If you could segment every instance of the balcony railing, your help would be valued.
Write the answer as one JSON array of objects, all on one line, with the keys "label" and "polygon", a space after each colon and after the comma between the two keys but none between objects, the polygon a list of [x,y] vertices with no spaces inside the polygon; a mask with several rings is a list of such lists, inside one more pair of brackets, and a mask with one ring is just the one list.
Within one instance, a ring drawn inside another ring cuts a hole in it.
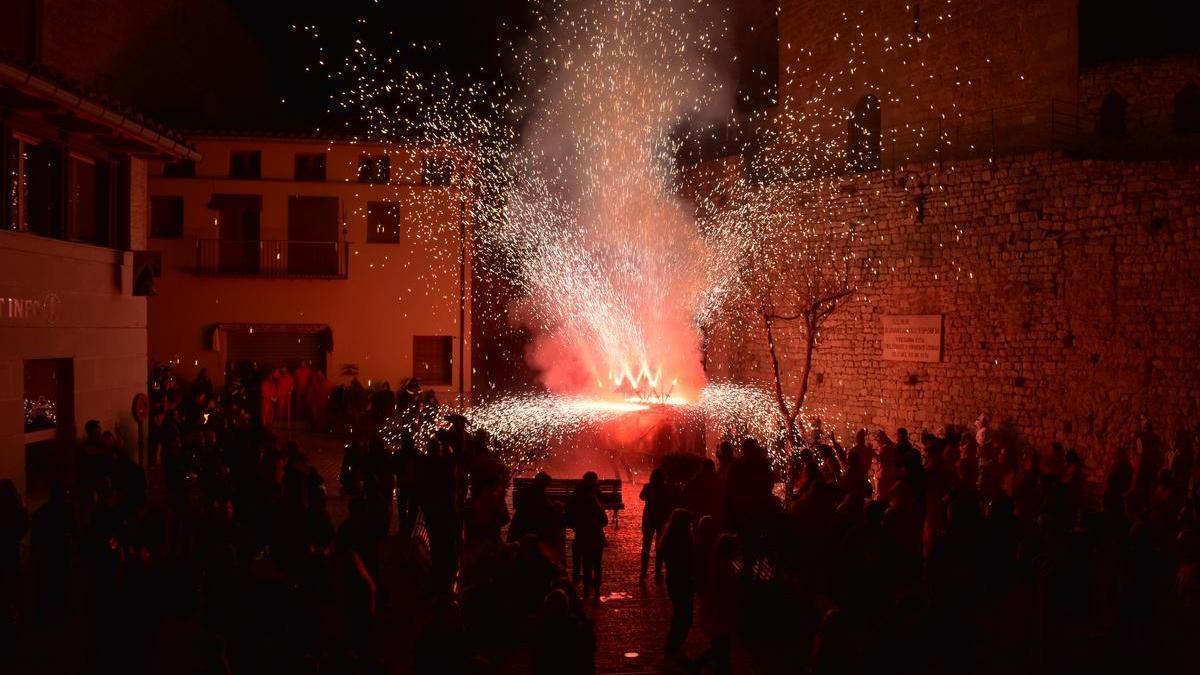
[{"label": "balcony railing", "polygon": [[249,240],[197,239],[195,249],[195,270],[197,274],[208,275],[295,278],[345,279],[348,273],[349,247],[345,241],[327,241],[323,242],[280,240]]}]

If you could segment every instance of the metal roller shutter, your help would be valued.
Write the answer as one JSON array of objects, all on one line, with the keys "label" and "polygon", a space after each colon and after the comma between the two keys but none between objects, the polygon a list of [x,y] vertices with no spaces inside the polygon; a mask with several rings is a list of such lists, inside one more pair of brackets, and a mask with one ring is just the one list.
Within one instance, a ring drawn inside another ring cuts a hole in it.
[{"label": "metal roller shutter", "polygon": [[315,367],[322,369],[325,367],[325,351],[322,334],[309,331],[291,331],[271,329],[248,331],[230,331],[228,335],[228,360],[233,363],[244,362],[251,362],[258,368],[271,368],[282,366],[293,368],[303,361],[307,361]]}]

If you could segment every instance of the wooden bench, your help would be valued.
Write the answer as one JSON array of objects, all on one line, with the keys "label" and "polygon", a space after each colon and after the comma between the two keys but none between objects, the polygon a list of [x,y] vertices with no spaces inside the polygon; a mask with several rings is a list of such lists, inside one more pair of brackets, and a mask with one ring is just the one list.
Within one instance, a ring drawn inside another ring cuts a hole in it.
[{"label": "wooden bench", "polygon": [[[618,479],[600,479],[597,485],[597,496],[602,507],[606,510],[612,512],[612,523],[614,527],[619,525],[619,512],[624,509],[622,494],[622,481]],[[551,479],[546,488],[546,494],[549,499],[560,504],[565,504],[575,491],[581,479]],[[513,478],[513,492],[514,498],[533,484],[535,479],[524,477]]]}]

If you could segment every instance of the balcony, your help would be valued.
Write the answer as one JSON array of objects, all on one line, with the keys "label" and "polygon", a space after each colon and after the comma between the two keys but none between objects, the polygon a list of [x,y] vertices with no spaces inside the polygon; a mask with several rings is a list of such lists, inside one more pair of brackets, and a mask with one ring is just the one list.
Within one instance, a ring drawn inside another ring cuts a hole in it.
[{"label": "balcony", "polygon": [[195,272],[199,275],[245,277],[331,279],[346,279],[348,274],[349,246],[345,241],[327,241],[253,240],[239,241],[216,239],[197,239],[195,243]]}]

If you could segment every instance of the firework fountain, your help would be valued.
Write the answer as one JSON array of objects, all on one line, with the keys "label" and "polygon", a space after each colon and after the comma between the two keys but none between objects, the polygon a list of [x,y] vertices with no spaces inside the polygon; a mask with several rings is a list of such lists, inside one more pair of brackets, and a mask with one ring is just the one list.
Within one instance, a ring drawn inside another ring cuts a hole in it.
[{"label": "firework fountain", "polygon": [[[478,250],[473,263],[517,290],[520,298],[504,308],[505,322],[527,328],[532,336],[526,358],[540,375],[543,393],[493,399],[465,410],[472,423],[503,441],[512,461],[529,467],[570,437],[599,429],[622,442],[645,437],[668,418],[773,440],[781,435],[781,398],[763,386],[708,381],[702,364],[701,327],[726,318],[725,309],[767,297],[755,280],[798,266],[837,267],[854,260],[859,232],[835,231],[836,247],[809,246],[834,219],[819,198],[798,211],[783,209],[779,191],[751,185],[743,178],[721,188],[721,209],[714,206],[715,193],[686,203],[677,196],[675,159],[686,129],[703,128],[703,121],[728,118],[732,100],[725,82],[730,12],[703,0],[609,0],[605,2],[561,1],[544,3],[522,45],[510,54],[521,84],[516,91],[449,78],[435,81],[391,70],[403,55],[381,55],[360,42],[340,76],[348,82],[338,103],[368,122],[377,137],[401,136],[463,149],[474,158],[461,186],[475,194]],[[830,77],[814,80],[815,98],[804,103],[806,112],[773,126],[792,131],[776,143],[778,163],[819,182],[823,168],[844,163],[842,137],[848,112],[832,105],[822,110],[822,91],[839,85]],[[904,45],[861,33],[848,44],[848,72],[855,72],[863,42],[880,39],[890,51]],[[485,114],[479,114],[479,100],[493,101]],[[806,259],[821,248],[820,260]]]},{"label": "firework fountain", "polygon": [[681,419],[692,420],[707,384],[701,358],[699,327],[710,309],[718,305],[721,280],[732,277],[734,258],[700,234],[692,205],[679,201],[673,186],[678,139],[671,134],[684,119],[695,119],[727,107],[721,73],[719,38],[725,34],[725,14],[691,1],[652,3],[598,3],[559,8],[570,18],[540,21],[520,62],[524,81],[535,83],[536,96],[516,151],[509,159],[501,206],[494,221],[481,232],[486,253],[524,293],[510,309],[513,320],[526,324],[534,337],[528,356],[549,395],[541,401],[503,401],[474,411],[481,424],[495,413],[491,428],[502,428],[514,410],[530,412],[549,407],[536,426],[544,429],[547,416],[560,420],[568,433],[601,423],[610,441],[629,444]]}]

